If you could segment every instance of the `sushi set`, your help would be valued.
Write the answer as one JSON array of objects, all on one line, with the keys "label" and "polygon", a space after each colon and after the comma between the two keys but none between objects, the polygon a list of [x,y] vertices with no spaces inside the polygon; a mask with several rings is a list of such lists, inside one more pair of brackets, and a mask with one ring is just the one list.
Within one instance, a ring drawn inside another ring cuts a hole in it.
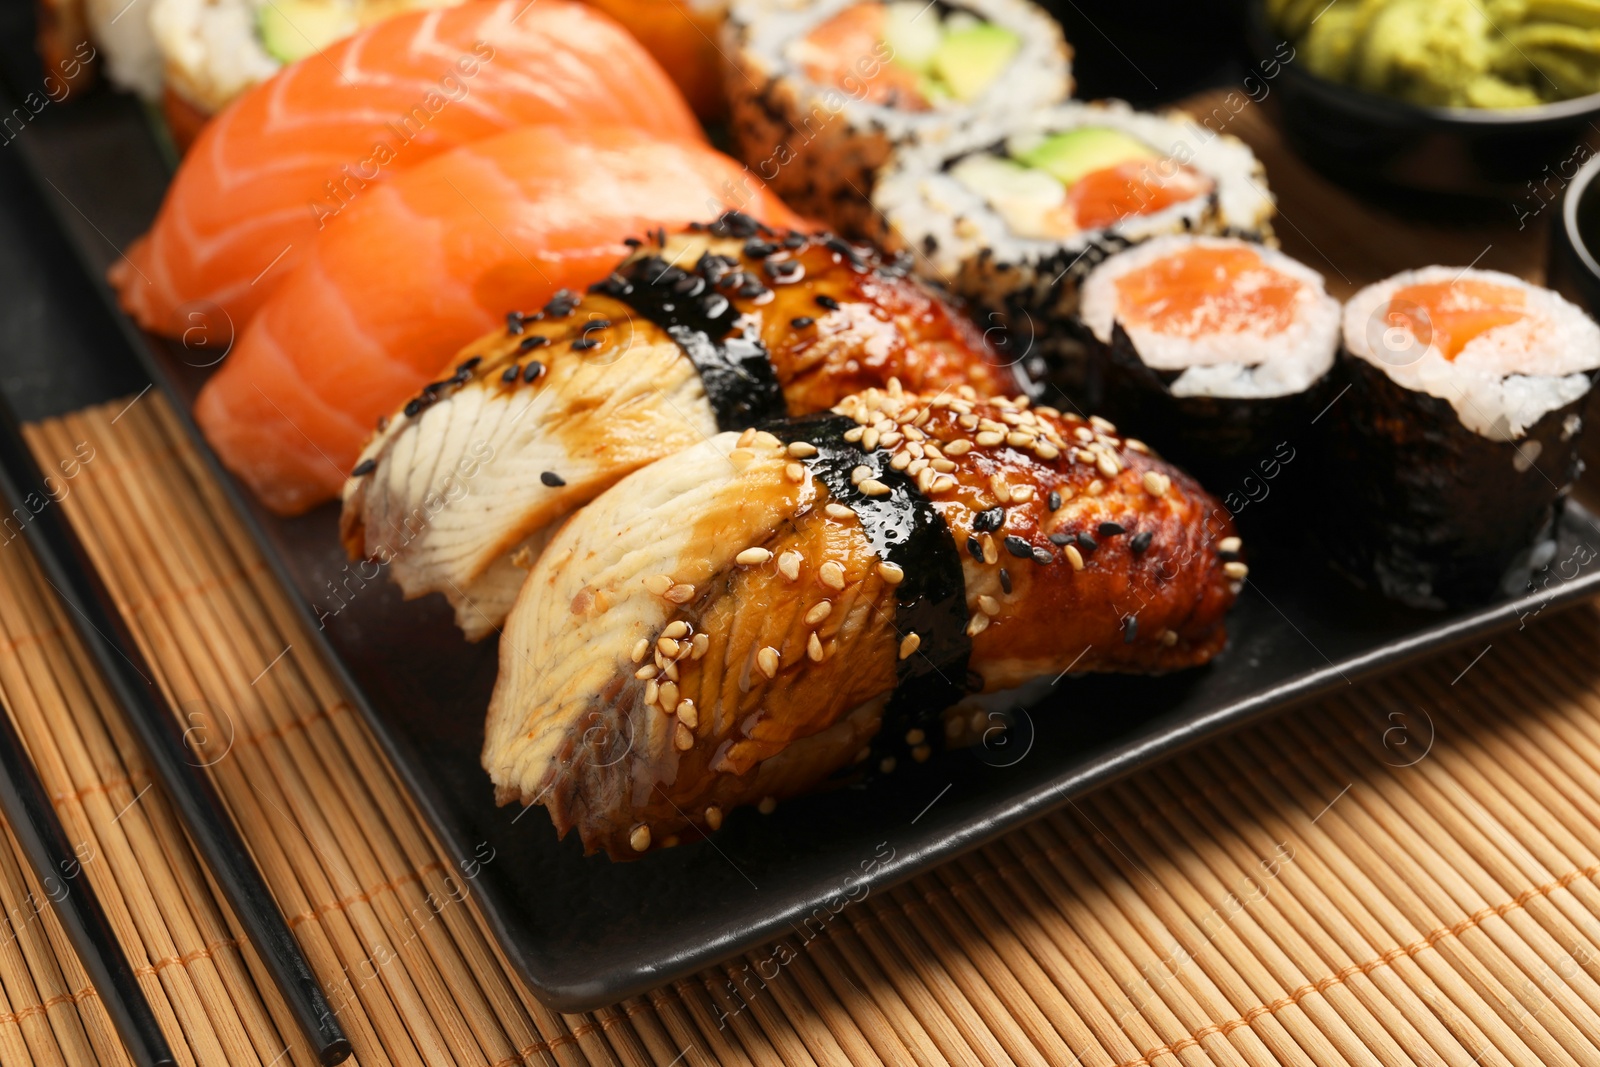
[{"label": "sushi set", "polygon": [[[169,174],[143,112],[125,96],[88,96],[28,133],[23,156],[134,358],[175,401],[449,852],[511,960],[543,998],[566,1010],[609,1003],[756,944],[855,891],[906,877],[1138,766],[1223,730],[1600,590],[1583,549],[1600,528],[1571,497],[1600,348],[1600,327],[1561,295],[1504,272],[1423,263],[1337,300],[1320,271],[1278,249],[1270,176],[1247,144],[1182,113],[1072,100],[1071,49],[1055,19],[1028,1],[735,0],[731,5],[479,0],[414,11],[296,2],[246,28],[273,62],[222,72],[214,43],[165,78],[167,128],[187,150]],[[117,149],[123,168],[84,167],[88,131]],[[710,37],[721,78],[704,77]]]}]

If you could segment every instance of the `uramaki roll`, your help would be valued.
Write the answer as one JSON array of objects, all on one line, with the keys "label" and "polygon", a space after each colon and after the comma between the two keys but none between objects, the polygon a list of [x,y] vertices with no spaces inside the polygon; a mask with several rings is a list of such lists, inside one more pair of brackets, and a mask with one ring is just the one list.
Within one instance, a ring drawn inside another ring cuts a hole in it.
[{"label": "uramaki roll", "polygon": [[926,759],[945,736],[939,714],[967,691],[1008,689],[1038,675],[1074,670],[1151,672],[1205,664],[1225,646],[1224,616],[1247,572],[1227,512],[1191,479],[1106,425],[1007,400],[979,401],[969,389],[913,396],[892,385],[845,400],[834,413],[719,435],[631,474],[570,519],[536,563],[506,625],[482,758],[501,803],[544,804],[562,835],[576,829],[587,849],[626,858],[718,827],[729,809],[804,792],[853,761],[885,773],[900,759]]}]

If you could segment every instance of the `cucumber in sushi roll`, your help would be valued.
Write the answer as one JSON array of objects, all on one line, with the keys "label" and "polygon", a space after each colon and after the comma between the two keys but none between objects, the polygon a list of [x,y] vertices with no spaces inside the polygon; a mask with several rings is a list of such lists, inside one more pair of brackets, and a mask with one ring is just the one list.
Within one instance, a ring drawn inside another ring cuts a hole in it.
[{"label": "cucumber in sushi roll", "polygon": [[943,139],[961,122],[1060,102],[1070,94],[1069,51],[1056,20],[1028,0],[864,0],[740,0],[733,5],[725,29],[726,81],[736,153],[759,178],[798,210],[821,219],[846,235],[859,236],[868,231],[873,177],[898,144]]},{"label": "cucumber in sushi roll", "polygon": [[1087,368],[1084,347],[1071,328],[1082,278],[1106,256],[1147,239],[1170,233],[1230,234],[1268,240],[1274,207],[1260,163],[1242,142],[1199,125],[1179,112],[1162,115],[1136,112],[1118,101],[1105,104],[1071,104],[1016,114],[998,123],[976,123],[948,138],[900,149],[880,174],[872,195],[882,244],[916,251],[918,268],[968,300],[980,322],[1006,341],[1016,358],[1036,357],[1072,400],[1084,402]]},{"label": "cucumber in sushi roll", "polygon": [[1332,408],[1331,487],[1338,498],[1336,532],[1329,539],[1336,562],[1359,581],[1414,607],[1454,607],[1524,590],[1530,571],[1549,561],[1556,517],[1581,466],[1577,455],[1584,408],[1600,358],[1600,329],[1582,311],[1555,293],[1501,272],[1430,266],[1390,278],[1361,290],[1345,305],[1343,335],[1349,390]]},{"label": "cucumber in sushi roll", "polygon": [[1282,253],[1238,238],[1178,235],[1155,239],[1109,257],[1084,280],[1080,311],[1104,408],[1110,416],[1218,489],[1234,482],[1282,442],[1303,430],[1332,398],[1330,376],[1340,344],[1341,306],[1325,290],[1322,275]]}]

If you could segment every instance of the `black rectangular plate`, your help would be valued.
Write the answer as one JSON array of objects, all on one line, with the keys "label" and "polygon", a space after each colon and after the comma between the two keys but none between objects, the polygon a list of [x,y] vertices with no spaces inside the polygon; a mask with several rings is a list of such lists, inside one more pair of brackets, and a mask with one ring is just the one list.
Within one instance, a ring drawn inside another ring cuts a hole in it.
[{"label": "black rectangular plate", "polygon": [[[575,840],[559,843],[542,810],[497,809],[478,761],[483,715],[495,672],[495,644],[468,645],[457,636],[441,601],[403,602],[385,580],[363,580],[338,549],[334,506],[287,522],[265,512],[223,476],[279,574],[304,608],[312,630],[457,865],[456,878],[470,885],[508,957],[542,999],[562,1011],[590,1009],[633,995],[797,928],[823,902],[908,878],[1143,765],[1262,716],[1576,601],[1600,589],[1600,568],[1573,566],[1596,555],[1580,547],[1600,534],[1589,513],[1569,507],[1555,561],[1534,593],[1466,613],[1418,614],[1357,593],[1324,568],[1304,540],[1281,536],[1253,545],[1252,577],[1229,623],[1232,645],[1211,667],[1162,677],[1084,677],[1047,684],[1010,714],[1017,725],[999,742],[906,767],[867,789],[848,789],[785,803],[772,816],[737,811],[711,843],[672,849],[629,864],[582,856]],[[183,346],[142,335],[117,310],[101,278],[120,250],[149,224],[164,187],[167,169],[137,108],[123,98],[100,94],[44,114],[1,152],[22,152],[35,187],[27,190],[14,155],[0,164],[8,195],[0,206],[0,235],[34,242],[27,259],[0,259],[0,268],[41,292],[46,312],[25,314],[13,294],[6,313],[32,332],[8,350],[6,373],[30,390],[28,408],[35,416],[142,387],[144,379],[127,375],[134,362],[185,411],[204,376]],[[74,256],[87,275],[68,280],[27,277],[34,261],[47,267]],[[43,339],[66,322],[82,337],[65,351]]]}]

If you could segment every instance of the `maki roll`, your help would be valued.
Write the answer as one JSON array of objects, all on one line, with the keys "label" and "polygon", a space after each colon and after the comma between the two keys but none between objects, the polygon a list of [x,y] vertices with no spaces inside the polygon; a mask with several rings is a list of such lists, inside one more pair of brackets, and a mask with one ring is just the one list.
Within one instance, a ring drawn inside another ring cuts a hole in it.
[{"label": "maki roll", "polygon": [[726,81],[735,154],[792,206],[853,237],[868,232],[874,174],[897,145],[942,140],[961,122],[1060,102],[1070,94],[1069,51],[1056,21],[1028,0],[892,0],[738,0],[731,9],[725,33]]},{"label": "maki roll", "polygon": [[562,835],[575,829],[587,849],[624,859],[719,827],[729,809],[794,796],[859,763],[864,772],[891,773],[898,762],[926,760],[948,735],[940,713],[967,692],[999,690],[1063,671],[1169,671],[1206,663],[1226,644],[1224,617],[1246,572],[1227,513],[1190,478],[1102,426],[1016,401],[902,393],[894,382],[841,403],[835,413],[720,434],[629,475],[569,520],[536,563],[505,627],[482,757],[500,803],[543,804]]},{"label": "maki roll", "polygon": [[872,197],[884,246],[915,250],[917,267],[952,288],[1018,359],[1038,357],[1075,402],[1083,402],[1088,369],[1083,345],[1071,329],[1082,278],[1106,256],[1149,238],[1170,233],[1228,234],[1268,240],[1274,205],[1260,164],[1244,143],[1201,126],[1180,113],[1148,114],[1116,103],[1070,105],[1016,114],[998,124],[975,124],[946,139],[902,148],[882,171]]},{"label": "maki roll", "polygon": [[1580,468],[1578,449],[1583,407],[1600,361],[1600,329],[1579,309],[1551,291],[1497,271],[1431,267],[1398,275],[1359,291],[1346,305],[1342,326],[1349,391],[1332,406],[1331,484],[1339,506],[1330,546],[1336,562],[1358,581],[1409,605],[1433,608],[1462,606],[1525,589],[1530,571],[1549,561],[1557,515]]},{"label": "maki roll", "polygon": [[350,554],[389,564],[389,574],[411,598],[437,591],[451,600],[462,629],[475,640],[498,628],[545,540],[569,514],[631,471],[723,431],[778,417],[824,410],[850,393],[894,379],[930,391],[965,387],[985,396],[1015,391],[1018,380],[989,353],[978,329],[895,263],[833,237],[778,232],[732,213],[700,232],[657,237],[586,295],[563,292],[540,311],[509,315],[505,328],[465,348],[436,381],[391,414],[364,449],[344,490],[342,536]]},{"label": "maki roll", "polygon": [[1341,306],[1325,290],[1322,275],[1280,252],[1236,238],[1176,235],[1154,239],[1109,257],[1083,281],[1080,315],[1091,351],[1090,366],[1107,414],[1214,487],[1230,483],[1291,436],[1305,429],[1331,398],[1331,375],[1340,342]]}]

